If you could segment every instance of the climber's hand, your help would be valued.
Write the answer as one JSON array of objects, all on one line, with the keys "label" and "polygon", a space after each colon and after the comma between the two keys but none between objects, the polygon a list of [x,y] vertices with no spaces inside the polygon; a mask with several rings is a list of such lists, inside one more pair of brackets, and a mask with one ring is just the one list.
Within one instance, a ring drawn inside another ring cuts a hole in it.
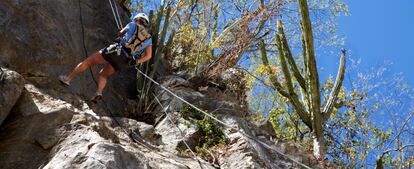
[{"label": "climber's hand", "polygon": [[138,60],[138,58],[135,63],[136,66],[141,66],[142,64],[143,63],[139,63]]}]

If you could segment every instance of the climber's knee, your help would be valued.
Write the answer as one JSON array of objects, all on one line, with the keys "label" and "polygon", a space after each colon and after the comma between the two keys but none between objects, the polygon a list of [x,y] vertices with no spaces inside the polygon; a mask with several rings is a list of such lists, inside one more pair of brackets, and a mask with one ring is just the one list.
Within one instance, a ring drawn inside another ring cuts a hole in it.
[{"label": "climber's knee", "polygon": [[90,66],[89,67],[97,64],[101,64],[105,63],[105,61],[101,53],[98,51],[91,55],[84,61],[86,65]]},{"label": "climber's knee", "polygon": [[115,72],[114,68],[109,64],[108,64],[99,72],[99,76],[105,78],[106,78],[111,75]]}]

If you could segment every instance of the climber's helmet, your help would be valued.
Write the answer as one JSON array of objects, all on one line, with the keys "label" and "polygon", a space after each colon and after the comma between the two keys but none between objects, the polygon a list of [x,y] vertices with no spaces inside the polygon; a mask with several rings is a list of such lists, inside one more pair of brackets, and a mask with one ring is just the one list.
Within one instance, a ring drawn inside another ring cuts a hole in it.
[{"label": "climber's helmet", "polygon": [[137,13],[139,14],[135,15],[133,19],[136,23],[141,24],[144,26],[148,26],[149,22],[149,17],[144,13]]}]

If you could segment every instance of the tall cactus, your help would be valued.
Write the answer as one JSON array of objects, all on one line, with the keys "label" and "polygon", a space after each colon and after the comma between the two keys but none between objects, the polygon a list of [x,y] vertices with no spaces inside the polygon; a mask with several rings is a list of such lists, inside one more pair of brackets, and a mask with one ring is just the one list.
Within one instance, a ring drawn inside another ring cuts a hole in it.
[{"label": "tall cactus", "polygon": [[[166,14],[164,18],[164,24],[162,25],[163,27],[159,35],[155,51],[155,58],[153,59],[154,63],[153,71],[151,72],[150,76],[153,77],[154,77],[155,74],[157,69],[156,69],[159,65],[161,61],[162,58],[161,57],[163,53],[166,49],[168,46],[166,48],[165,42],[167,34],[169,23],[171,11],[171,7],[169,5],[167,8]],[[160,30],[160,28],[157,28],[157,30]],[[161,23],[161,20],[160,21]]]},{"label": "tall cactus", "polygon": [[[329,97],[322,105],[320,101],[319,80],[317,72],[316,62],[314,53],[312,31],[306,2],[300,2],[305,0],[299,0],[301,9],[303,28],[302,32],[303,36],[303,51],[305,74],[305,78],[299,70],[290,50],[284,31],[282,21],[278,19],[277,24],[276,46],[279,54],[279,60],[285,80],[285,84],[281,84],[277,79],[276,75],[270,74],[270,80],[275,88],[283,97],[287,98],[292,105],[302,121],[312,132],[313,143],[314,147],[314,155],[321,160],[325,155],[325,147],[323,133],[323,126],[332,112],[334,106],[344,78],[345,68],[345,50],[342,50],[342,54],[340,59],[340,63],[335,83]],[[266,53],[264,40],[261,40],[260,47],[262,61],[269,73],[271,68]],[[294,82],[294,78],[299,85],[295,87]],[[299,95],[303,97],[300,100]]]},{"label": "tall cactus", "polygon": [[[160,65],[166,66],[163,64],[161,64],[163,59],[162,56],[167,50],[165,43],[168,30],[169,23],[171,11],[171,7],[164,2],[159,8],[155,14],[154,11],[150,11],[149,16],[151,23],[150,27],[150,31],[152,34],[153,43],[152,46],[153,51],[152,56],[153,56],[150,62],[145,65],[141,65],[140,68],[142,70],[152,78],[157,74],[160,74],[162,70],[166,68],[160,69]],[[144,105],[151,99],[148,97],[152,84],[149,80],[145,79],[139,74],[137,74],[137,88],[139,95],[138,97],[141,99],[141,108],[146,106]],[[172,37],[170,37],[167,42],[167,46],[172,43]],[[162,20],[165,23],[161,24]]]}]

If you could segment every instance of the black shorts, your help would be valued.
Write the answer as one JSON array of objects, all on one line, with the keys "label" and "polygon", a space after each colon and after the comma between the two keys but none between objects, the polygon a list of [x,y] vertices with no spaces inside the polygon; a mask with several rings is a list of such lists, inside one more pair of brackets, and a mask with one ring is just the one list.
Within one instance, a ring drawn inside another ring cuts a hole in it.
[{"label": "black shorts", "polygon": [[119,56],[117,53],[117,45],[118,44],[114,43],[100,50],[101,53],[103,57],[107,62],[111,64],[115,70],[116,71],[118,71],[129,68],[130,67],[135,64],[135,60],[131,59],[130,53],[130,49],[124,47],[123,46]]}]

